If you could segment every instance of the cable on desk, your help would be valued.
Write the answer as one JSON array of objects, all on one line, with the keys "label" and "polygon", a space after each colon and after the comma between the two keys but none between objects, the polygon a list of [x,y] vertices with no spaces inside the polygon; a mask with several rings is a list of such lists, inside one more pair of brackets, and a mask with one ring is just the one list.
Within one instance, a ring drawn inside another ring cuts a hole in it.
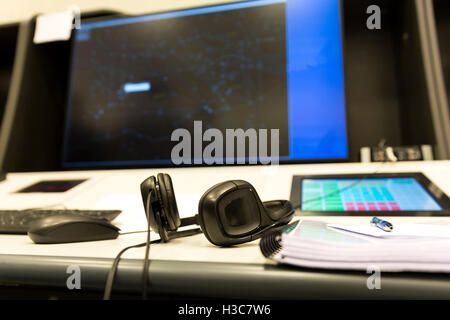
[{"label": "cable on desk", "polygon": [[[151,227],[150,226],[149,211],[150,207],[151,191],[147,198],[146,205],[147,231],[139,231],[135,232],[123,233],[124,234],[136,233],[141,232],[147,232],[147,238],[146,242],[135,245],[130,246],[126,248],[119,252],[115,259],[111,268],[108,275],[104,293],[104,300],[110,300],[113,283],[120,259],[123,253],[130,249],[135,248],[145,247],[145,255],[143,268],[142,281],[142,298],[147,299],[148,274],[149,264],[149,259],[150,245],[156,243],[160,243],[161,239],[151,241],[150,234]],[[197,234],[202,233],[201,228],[196,228],[177,232],[169,233],[170,239],[172,239],[190,236]]]},{"label": "cable on desk", "polygon": [[[142,243],[124,248],[116,257],[110,270],[108,274],[107,280],[104,293],[104,300],[110,300],[112,288],[117,268],[121,257],[123,253],[130,249],[135,248],[139,248],[147,245],[147,242],[143,242],[145,243]],[[155,240],[151,241],[151,244],[160,242],[159,238],[158,240]]]},{"label": "cable on desk", "polygon": [[141,233],[147,232],[146,230],[142,230],[140,231],[133,231],[121,233],[119,233],[119,236],[132,234]]},{"label": "cable on desk", "polygon": [[143,272],[142,278],[143,284],[143,288],[142,299],[146,301],[147,295],[148,272],[148,267],[149,263],[148,259],[150,248],[151,239],[150,238],[150,223],[149,214],[150,198],[152,191],[148,194],[146,201],[146,207],[147,229],[147,235],[145,253]]},{"label": "cable on desk", "polygon": [[147,198],[146,205],[147,231],[147,238],[146,242],[131,246],[127,247],[120,251],[116,257],[110,270],[108,274],[107,281],[105,287],[104,295],[103,300],[110,300],[112,288],[117,268],[121,257],[123,253],[130,249],[135,248],[146,247],[145,251],[145,255],[142,280],[143,278],[143,293],[142,298],[146,299],[147,286],[148,278],[148,258],[149,254],[150,244],[157,243],[161,241],[160,239],[156,240],[150,241],[150,229],[149,208],[150,204],[151,192],[150,192]]}]

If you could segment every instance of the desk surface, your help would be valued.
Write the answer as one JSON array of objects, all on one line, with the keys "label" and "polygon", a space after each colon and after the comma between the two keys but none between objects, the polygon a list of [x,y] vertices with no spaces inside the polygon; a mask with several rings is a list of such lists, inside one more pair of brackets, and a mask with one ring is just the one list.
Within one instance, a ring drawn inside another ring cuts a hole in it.
[{"label": "desk surface", "polygon": [[[180,215],[186,217],[196,213],[197,203],[204,191],[216,183],[230,179],[244,179],[253,184],[263,200],[289,198],[292,175],[382,172],[422,172],[445,192],[450,195],[450,161],[370,164],[358,164],[285,165],[278,167],[226,167],[126,170],[83,171],[9,174],[6,181],[0,183],[0,199],[3,208],[23,208],[62,205],[71,208],[111,208],[124,210],[116,222],[124,232],[144,230],[146,223],[139,192],[139,185],[142,180],[161,171],[171,175],[176,193]],[[450,298],[450,280],[450,275],[416,274],[395,274],[383,275],[384,290],[368,290],[366,284],[367,277],[366,273],[321,271],[277,266],[263,257],[259,250],[257,241],[234,248],[218,248],[212,245],[201,235],[174,240],[169,243],[152,245],[150,257],[152,261],[150,268],[151,290],[169,293],[195,293],[213,296],[276,298],[301,297],[305,298],[350,297],[417,297]],[[0,282],[65,286],[67,265],[78,264],[82,271],[82,287],[102,290],[113,258],[124,247],[146,241],[144,233],[121,235],[117,240],[55,245],[36,245],[25,235],[0,235]],[[139,291],[144,248],[129,250],[120,265],[115,288]],[[63,194],[19,194],[13,192],[42,179],[61,179],[88,178],[89,180]],[[355,222],[364,217],[340,218],[327,218],[321,217],[316,220]],[[422,221],[428,219],[438,219],[450,222],[450,218],[413,218],[399,217],[391,220],[407,221]],[[244,288],[238,292],[232,289],[234,282]]]}]

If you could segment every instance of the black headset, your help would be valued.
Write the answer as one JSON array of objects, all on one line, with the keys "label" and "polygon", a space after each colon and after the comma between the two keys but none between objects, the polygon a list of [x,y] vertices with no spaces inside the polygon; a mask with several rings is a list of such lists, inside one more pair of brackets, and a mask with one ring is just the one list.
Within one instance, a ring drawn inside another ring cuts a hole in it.
[{"label": "black headset", "polygon": [[291,203],[287,200],[261,201],[254,187],[248,182],[241,180],[232,180],[216,184],[205,192],[199,202],[197,216],[180,219],[171,178],[168,174],[159,173],[157,177],[151,176],[142,182],[140,186],[142,198],[148,222],[152,230],[160,235],[161,242],[166,242],[174,238],[189,235],[186,231],[181,233],[176,231],[180,227],[196,224],[200,226],[201,230],[209,241],[218,246],[229,246],[248,242],[260,238],[266,231],[275,227],[286,225],[293,217],[295,210]]},{"label": "black headset", "polygon": [[[295,209],[288,200],[279,200],[262,202],[253,186],[248,182],[241,180],[226,181],[215,185],[206,191],[199,201],[198,214],[192,217],[180,219],[171,178],[168,174],[159,173],[157,177],[151,176],[142,182],[140,186],[142,198],[147,219],[147,242],[129,246],[118,253],[108,274],[104,295],[104,300],[110,300],[115,274],[122,254],[128,250],[145,246],[145,254],[143,270],[143,298],[146,298],[148,281],[149,251],[151,243],[166,242],[172,239],[193,235],[203,232],[209,241],[218,246],[229,246],[244,243],[260,238],[266,231],[278,228],[284,228],[293,217]],[[200,228],[186,230],[177,232],[178,227],[199,224]],[[150,229],[159,234],[160,239],[150,241]]]}]

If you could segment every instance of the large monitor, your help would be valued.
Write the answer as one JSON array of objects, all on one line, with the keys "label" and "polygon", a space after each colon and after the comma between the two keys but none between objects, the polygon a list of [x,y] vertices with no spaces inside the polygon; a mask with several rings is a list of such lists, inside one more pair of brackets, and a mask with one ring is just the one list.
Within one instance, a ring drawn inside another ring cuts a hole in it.
[{"label": "large monitor", "polygon": [[339,0],[256,0],[138,16],[117,18],[83,23],[74,35],[64,142],[63,167],[145,166],[172,165],[171,150],[178,142],[170,140],[175,129],[185,128],[195,139],[194,121],[201,121],[203,131],[213,128],[225,133],[227,129],[279,129],[279,162],[290,162],[324,160],[344,160],[348,158],[340,5]]}]

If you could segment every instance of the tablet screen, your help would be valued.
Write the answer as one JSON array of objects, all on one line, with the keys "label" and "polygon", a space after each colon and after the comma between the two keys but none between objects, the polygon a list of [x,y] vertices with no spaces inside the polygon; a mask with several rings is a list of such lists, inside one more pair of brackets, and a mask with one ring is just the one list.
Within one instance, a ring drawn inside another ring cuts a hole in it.
[{"label": "tablet screen", "polygon": [[404,177],[406,178],[378,178],[356,179],[306,179],[302,180],[301,196],[303,211],[443,211],[442,207],[416,179]]},{"label": "tablet screen", "polygon": [[32,193],[36,192],[43,193],[41,192],[50,193],[54,193],[65,192],[69,190],[83,182],[87,179],[81,179],[79,180],[52,180],[40,181],[33,184],[17,191],[17,193]]}]

